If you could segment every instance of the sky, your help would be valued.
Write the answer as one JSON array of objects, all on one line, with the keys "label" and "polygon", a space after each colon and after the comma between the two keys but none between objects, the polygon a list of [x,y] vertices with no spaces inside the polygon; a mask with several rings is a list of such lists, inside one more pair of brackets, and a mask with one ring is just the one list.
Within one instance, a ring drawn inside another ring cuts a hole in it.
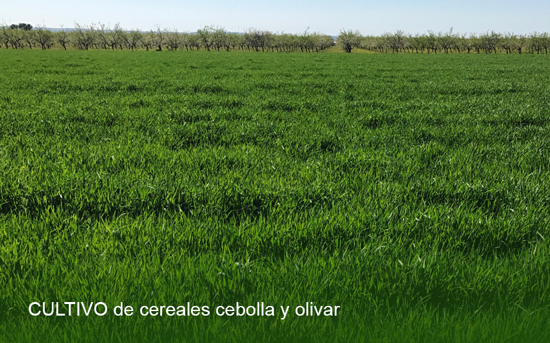
[{"label": "sky", "polygon": [[273,0],[269,1],[257,0],[226,1],[218,0],[103,0],[89,1],[67,0],[0,0],[0,23],[9,24],[23,22],[53,28],[74,28],[76,23],[83,25],[102,23],[113,27],[117,22],[126,29],[150,30],[159,27],[182,32],[193,32],[208,25],[222,27],[231,32],[240,32],[253,28],[275,32],[300,33],[305,31],[336,35],[342,30],[357,30],[365,35],[374,35],[401,30],[406,33],[447,32],[452,26],[454,33],[479,33],[492,30],[503,33],[528,34],[535,31],[550,32],[550,0],[464,0],[460,1],[440,0],[419,0],[415,1],[397,0],[382,1],[378,0]]}]

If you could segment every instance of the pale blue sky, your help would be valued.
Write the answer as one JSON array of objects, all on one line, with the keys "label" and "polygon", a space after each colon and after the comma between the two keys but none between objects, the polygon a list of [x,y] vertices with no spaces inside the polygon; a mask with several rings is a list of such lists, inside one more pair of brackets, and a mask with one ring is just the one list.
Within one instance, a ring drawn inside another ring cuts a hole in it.
[{"label": "pale blue sky", "polygon": [[252,0],[232,1],[210,0],[197,1],[179,0],[103,0],[89,1],[67,0],[0,0],[0,21],[8,24],[22,22],[49,27],[74,27],[74,22],[86,25],[99,22],[112,25],[118,22],[127,29],[149,30],[159,25],[163,28],[193,31],[206,25],[220,26],[229,31],[243,31],[248,28],[256,28],[273,31],[296,33],[307,30],[336,35],[343,29],[359,30],[362,34],[379,34],[399,29],[409,33],[424,33],[429,30],[440,32],[453,27],[455,32],[466,33],[491,30],[524,34],[536,31],[550,31],[550,1],[536,0],[513,1],[509,0],[466,0],[458,1],[442,0],[438,1],[430,0],[407,1],[403,0],[378,1],[340,0],[282,0],[272,1]]}]

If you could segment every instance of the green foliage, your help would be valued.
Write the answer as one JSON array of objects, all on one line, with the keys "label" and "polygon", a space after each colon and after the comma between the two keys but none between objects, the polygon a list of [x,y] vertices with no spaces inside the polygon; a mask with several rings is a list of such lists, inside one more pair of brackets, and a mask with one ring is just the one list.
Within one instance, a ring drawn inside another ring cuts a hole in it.
[{"label": "green foliage", "polygon": [[18,24],[14,24],[10,25],[10,29],[18,29],[20,30],[29,31],[33,29],[33,26],[29,24],[25,23],[20,23]]},{"label": "green foliage", "polygon": [[[550,171],[549,67],[545,56],[437,55],[273,54],[206,52],[43,51],[1,50],[0,55],[0,220],[0,340],[14,342],[131,341],[164,342],[198,341],[431,342],[548,342],[550,275],[549,219]],[[287,319],[222,317],[31,317],[27,309],[31,301],[103,301],[110,305],[180,305],[188,302],[211,306],[258,302],[294,306],[308,302],[342,306],[342,316],[324,318],[291,316]]]},{"label": "green foliage", "polygon": [[347,53],[351,53],[352,49],[358,47],[360,43],[361,36],[359,32],[350,30],[348,31],[342,30],[339,35],[337,40],[337,44]]}]

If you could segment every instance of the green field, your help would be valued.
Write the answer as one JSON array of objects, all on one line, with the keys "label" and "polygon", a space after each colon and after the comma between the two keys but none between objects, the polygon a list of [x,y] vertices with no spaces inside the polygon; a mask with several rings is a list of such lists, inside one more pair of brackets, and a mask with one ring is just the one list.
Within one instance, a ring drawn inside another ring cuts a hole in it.
[{"label": "green field", "polygon": [[[369,342],[550,342],[550,59],[545,55],[322,54],[230,52],[28,51],[0,50],[0,327],[0,340],[12,342],[258,342],[262,341]],[[121,302],[136,309],[131,317],[102,316],[36,317],[29,315],[28,305],[32,302],[105,302],[110,310]],[[297,307],[307,302],[340,307],[337,316],[300,317],[290,312],[284,321],[277,317],[216,316],[214,308],[236,304]],[[210,307],[210,316],[139,316],[139,307],[187,304]]]}]

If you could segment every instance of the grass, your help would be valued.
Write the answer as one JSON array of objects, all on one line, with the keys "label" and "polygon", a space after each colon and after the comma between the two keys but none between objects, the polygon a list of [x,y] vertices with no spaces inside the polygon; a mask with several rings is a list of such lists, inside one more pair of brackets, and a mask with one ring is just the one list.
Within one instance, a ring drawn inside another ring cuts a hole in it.
[{"label": "grass", "polygon": [[[187,341],[444,342],[544,342],[550,338],[550,215],[550,174],[549,59],[538,55],[292,54],[229,52],[24,51],[0,50],[0,235],[0,339],[11,342],[130,341],[165,342]],[[307,302],[342,307],[336,317],[253,317],[214,316],[214,308],[238,303],[296,307]],[[30,302],[106,302],[110,313],[102,317],[32,317],[27,310]],[[134,307],[193,304],[210,307],[211,315],[192,317],[115,317],[110,311],[121,302]]]}]

